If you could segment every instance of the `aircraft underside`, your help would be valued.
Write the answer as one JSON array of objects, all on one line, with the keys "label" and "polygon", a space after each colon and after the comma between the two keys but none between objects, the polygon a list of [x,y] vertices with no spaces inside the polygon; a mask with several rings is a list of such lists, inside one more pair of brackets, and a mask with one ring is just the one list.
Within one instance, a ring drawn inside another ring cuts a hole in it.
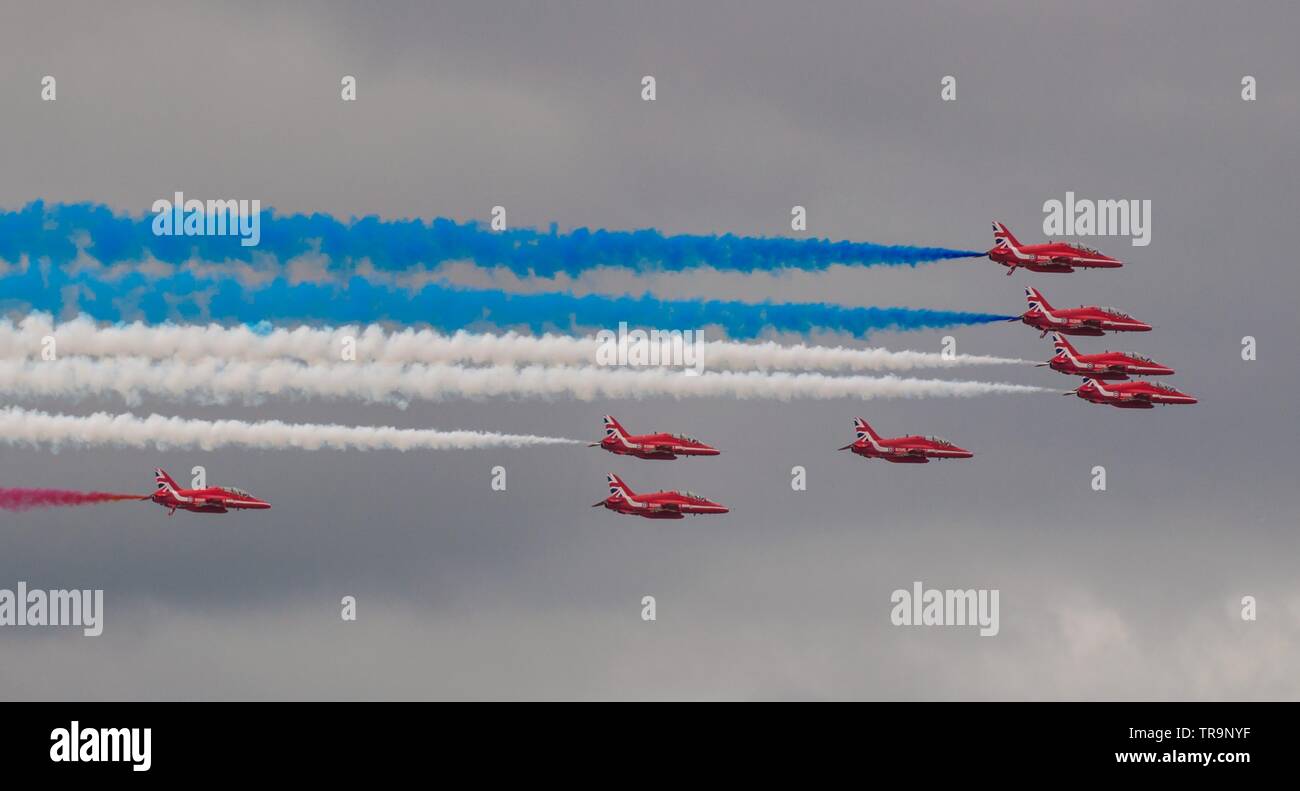
[{"label": "aircraft underside", "polygon": [[894,463],[927,463],[931,460],[928,457],[916,455],[898,455],[863,452],[855,448],[854,452],[865,458],[873,458],[882,459]]},{"label": "aircraft underside", "polygon": [[1134,400],[1128,401],[1111,402],[1111,405],[1119,408],[1142,409],[1150,409],[1154,407],[1154,403],[1147,401]]},{"label": "aircraft underside", "polygon": [[1150,409],[1154,407],[1154,402],[1138,399],[1114,401],[1091,401],[1091,403],[1104,404],[1118,408],[1133,409]]}]

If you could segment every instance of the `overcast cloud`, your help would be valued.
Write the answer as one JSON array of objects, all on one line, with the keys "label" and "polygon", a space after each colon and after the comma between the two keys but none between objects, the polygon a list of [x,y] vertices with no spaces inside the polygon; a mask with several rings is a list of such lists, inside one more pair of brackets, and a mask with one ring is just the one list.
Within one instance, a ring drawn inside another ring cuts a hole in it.
[{"label": "overcast cloud", "polygon": [[[1300,538],[1295,473],[1298,295],[1294,246],[1300,122],[1300,13],[1294,4],[1128,3],[97,3],[9,3],[0,14],[0,207],[85,199],[139,214],[164,195],[256,198],[282,212],[481,219],[503,204],[513,225],[787,234],[791,205],[807,206],[810,234],[837,239],[987,249],[992,218],[1039,242],[1044,200],[1065,196],[1152,200],[1152,244],[1132,248],[1124,238],[1084,239],[1131,264],[1115,272],[1005,277],[989,260],[790,274],[589,275],[579,291],[790,300],[1020,313],[1028,281],[1060,305],[1115,304],[1156,327],[1138,338],[1079,339],[1081,350],[1133,349],[1171,365],[1200,405],[1128,412],[1038,393],[958,399],[792,401],[491,399],[397,406],[282,401],[203,407],[148,400],[132,412],[597,437],[606,412],[632,429],[685,431],[725,450],[721,457],[664,463],[621,459],[584,446],[432,452],[167,451],[0,448],[0,485],[151,491],[154,465],[186,481],[192,466],[274,502],[272,512],[172,518],[149,503],[0,515],[0,585],[105,589],[105,632],[1,629],[0,698],[524,698],[1215,699],[1300,697]],[[890,626],[890,593],[917,580],[933,588],[999,588],[1001,634]],[[588,507],[605,494],[603,473],[616,470],[635,489],[689,488],[733,507],[728,516],[658,524]],[[838,453],[859,414],[885,433],[938,433],[979,454],[971,461],[899,467]],[[1001,323],[957,330],[878,334],[872,344],[934,352],[949,333],[964,353],[1047,360],[1052,348],[1027,327]],[[1065,389],[1065,376],[1030,367],[974,369],[941,374]],[[73,414],[129,410],[121,400],[8,402]],[[358,102],[338,100],[342,75],[357,76]],[[58,101],[40,102],[40,78],[57,76]],[[639,100],[643,74],[658,78],[658,101]],[[358,596],[358,621],[339,619],[342,596]],[[790,490],[792,466],[807,466],[808,492]],[[940,78],[957,77],[957,101],[939,101]],[[1259,101],[1240,100],[1244,74],[1258,78]],[[508,468],[507,492],[489,489],[492,466]],[[1108,492],[1090,490],[1093,465],[1107,467]],[[1258,338],[1259,360],[1241,361],[1242,336]],[[642,596],[656,596],[658,621],[640,620]],[[1258,598],[1258,621],[1240,619],[1244,595]],[[458,267],[452,277],[480,283],[492,275]]]}]

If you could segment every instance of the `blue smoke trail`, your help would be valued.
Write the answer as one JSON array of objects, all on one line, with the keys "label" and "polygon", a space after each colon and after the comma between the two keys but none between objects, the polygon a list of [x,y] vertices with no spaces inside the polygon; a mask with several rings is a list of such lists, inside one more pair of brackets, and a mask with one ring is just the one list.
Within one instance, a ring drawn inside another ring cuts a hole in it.
[{"label": "blue smoke trail", "polygon": [[15,262],[25,253],[33,260],[47,258],[55,265],[65,264],[77,256],[76,237],[88,237],[87,253],[105,264],[139,260],[147,255],[174,264],[196,257],[208,261],[251,261],[258,253],[284,260],[315,251],[325,255],[331,268],[346,275],[355,263],[368,259],[379,270],[400,271],[419,264],[432,268],[445,262],[469,260],[483,267],[503,267],[521,276],[576,275],[597,265],[652,271],[677,271],[703,266],[736,271],[787,269],[820,270],[833,264],[898,266],[958,258],[983,257],[983,252],[932,247],[890,246],[859,242],[784,238],[689,235],[666,236],[656,230],[612,231],[581,228],[565,233],[522,228],[496,232],[475,223],[458,223],[452,220],[383,220],[373,216],[344,222],[330,215],[278,215],[268,209],[261,212],[261,241],[256,247],[242,247],[237,236],[156,236],[152,230],[153,214],[133,218],[98,204],[47,204],[38,200],[17,211],[0,213],[0,260]]},{"label": "blue smoke trail", "polygon": [[731,301],[674,301],[643,297],[574,296],[562,293],[513,294],[497,290],[472,290],[433,283],[413,293],[354,277],[344,286],[310,283],[292,284],[281,279],[248,291],[233,279],[201,280],[186,271],[160,280],[134,272],[112,282],[68,275],[58,269],[30,266],[25,273],[0,278],[0,313],[38,310],[60,316],[81,312],[103,321],[145,320],[152,323],[215,321],[259,326],[310,323],[335,325],[381,321],[428,325],[447,332],[459,329],[526,329],[535,333],[617,327],[620,322],[643,328],[688,329],[719,325],[733,339],[752,339],[769,330],[804,333],[816,330],[837,331],[864,338],[873,331],[922,329],[988,323],[1013,317],[989,314],[890,307],[850,307],[813,303],[746,303]]}]

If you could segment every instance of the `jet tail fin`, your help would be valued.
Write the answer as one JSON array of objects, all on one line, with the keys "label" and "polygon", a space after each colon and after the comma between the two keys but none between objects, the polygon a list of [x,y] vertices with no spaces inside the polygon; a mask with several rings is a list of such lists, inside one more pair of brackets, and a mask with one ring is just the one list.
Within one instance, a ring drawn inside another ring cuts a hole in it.
[{"label": "jet tail fin", "polygon": [[626,429],[611,415],[603,415],[604,431],[605,437],[614,437],[620,440],[624,440],[628,435]]},{"label": "jet tail fin", "polygon": [[1042,293],[1033,287],[1026,287],[1025,292],[1028,305],[1031,310],[1038,309],[1045,312],[1050,311],[1052,307],[1043,296]]},{"label": "jet tail fin", "polygon": [[158,490],[171,488],[173,490],[179,489],[178,485],[165,471],[160,468],[155,468],[155,478]]},{"label": "jet tail fin", "polygon": [[607,473],[607,481],[609,488],[610,495],[623,499],[628,498],[635,493],[616,475],[612,473]]},{"label": "jet tail fin", "polygon": [[1055,355],[1059,356],[1065,354],[1073,356],[1077,356],[1077,351],[1068,341],[1062,333],[1057,332],[1053,334],[1055,350]]},{"label": "jet tail fin", "polygon": [[864,419],[858,417],[854,419],[854,424],[858,439],[863,439],[869,437],[876,440],[880,439],[879,435],[874,431]]},{"label": "jet tail fin", "polygon": [[1020,243],[1007,227],[1003,224],[994,220],[992,226],[994,234],[995,246],[1001,247],[1006,246],[1019,247]]}]

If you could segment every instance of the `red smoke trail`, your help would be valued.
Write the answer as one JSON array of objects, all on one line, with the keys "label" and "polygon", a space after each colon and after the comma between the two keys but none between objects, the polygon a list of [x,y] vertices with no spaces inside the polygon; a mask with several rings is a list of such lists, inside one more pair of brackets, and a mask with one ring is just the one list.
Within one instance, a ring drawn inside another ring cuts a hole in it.
[{"label": "red smoke trail", "polygon": [[143,499],[141,495],[98,492],[84,492],[44,489],[14,489],[0,488],[0,510],[13,511],[24,511],[36,508],[64,506],[76,506],[100,503]]}]

